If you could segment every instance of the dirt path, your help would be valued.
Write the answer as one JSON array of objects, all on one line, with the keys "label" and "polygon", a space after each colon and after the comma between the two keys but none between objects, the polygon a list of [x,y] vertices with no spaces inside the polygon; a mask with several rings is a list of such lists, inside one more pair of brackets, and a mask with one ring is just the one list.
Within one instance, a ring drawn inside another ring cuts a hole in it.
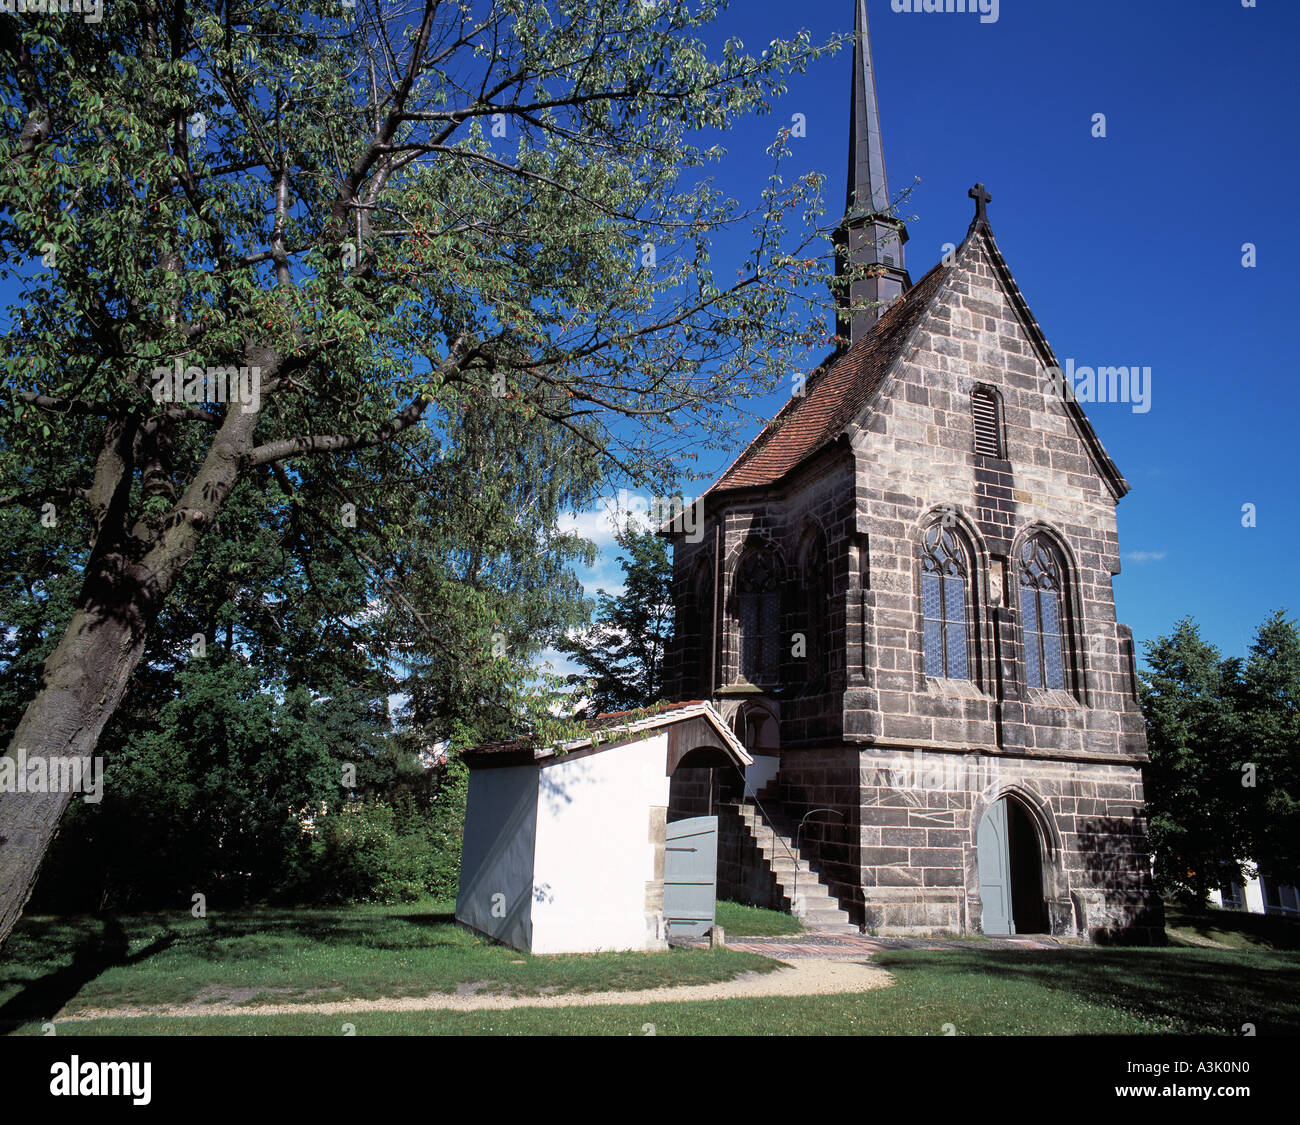
[{"label": "dirt path", "polygon": [[289,1002],[271,1004],[191,1003],[179,1005],[81,1009],[58,1017],[56,1023],[139,1017],[183,1017],[233,1015],[270,1016],[292,1014],[340,1015],[371,1012],[466,1011],[693,1002],[723,999],[860,993],[893,984],[893,977],[884,970],[854,959],[809,958],[767,974],[747,973],[730,981],[650,989],[523,996],[469,993],[364,1000],[360,999],[313,1003]]}]

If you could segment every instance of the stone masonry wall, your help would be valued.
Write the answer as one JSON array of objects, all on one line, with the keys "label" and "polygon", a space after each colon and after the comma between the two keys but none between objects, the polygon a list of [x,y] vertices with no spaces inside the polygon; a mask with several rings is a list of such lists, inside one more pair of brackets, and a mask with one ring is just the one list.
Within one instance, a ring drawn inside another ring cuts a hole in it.
[{"label": "stone masonry wall", "polygon": [[[1118,940],[1160,931],[1159,902],[1151,886],[1140,769],[1146,753],[1130,631],[1116,621],[1112,579],[1120,568],[1115,498],[1064,403],[1055,396],[992,244],[977,232],[948,271],[871,413],[849,428],[849,444],[824,451],[783,487],[717,496],[699,542],[675,541],[674,576],[678,634],[673,656],[678,698],[696,698],[715,683],[714,698],[729,715],[745,699],[762,694],[781,723],[781,770],[762,799],[779,801],[787,819],[829,807],[806,842],[826,880],[854,919],[880,932],[979,931],[982,922],[975,840],[983,812],[1004,792],[1022,803],[1040,835],[1048,926],[1052,932]],[[825,665],[812,670],[787,657],[778,683],[765,690],[740,682],[732,584],[745,550],[760,544],[776,552],[784,565],[782,630],[788,638],[816,613],[796,561],[812,528],[826,535]],[[925,673],[920,581],[923,532],[937,518],[959,531],[971,556],[971,677],[966,681],[935,679]],[[1015,562],[1019,545],[1034,532],[1048,536],[1065,560],[1066,691],[1027,686]],[[992,390],[1001,402],[1003,458],[975,454],[971,396],[976,387]],[[959,779],[936,786],[911,779],[917,752],[948,763]],[[722,607],[716,666],[710,667],[714,559],[720,545]]]},{"label": "stone masonry wall", "polygon": [[[992,257],[979,236],[971,240],[923,318],[896,375],[900,383],[852,438],[857,455],[857,531],[868,540],[869,562],[859,637],[850,636],[850,652],[861,652],[860,687],[850,687],[844,702],[846,735],[880,744],[959,748],[985,746],[1128,759],[1145,753],[1144,730],[1133,684],[1130,635],[1116,623],[1112,578],[1120,569],[1115,503],[1060,401],[1048,392],[1047,375],[995,274]],[[973,682],[936,681],[925,676],[920,597],[921,533],[933,518],[946,519],[963,534],[977,561]],[[1075,682],[1066,692],[1026,688],[1013,551],[1028,533],[1045,530],[1067,557],[1068,646]],[[990,387],[1002,397],[1006,458],[997,460],[974,453],[971,393],[976,386]]]}]

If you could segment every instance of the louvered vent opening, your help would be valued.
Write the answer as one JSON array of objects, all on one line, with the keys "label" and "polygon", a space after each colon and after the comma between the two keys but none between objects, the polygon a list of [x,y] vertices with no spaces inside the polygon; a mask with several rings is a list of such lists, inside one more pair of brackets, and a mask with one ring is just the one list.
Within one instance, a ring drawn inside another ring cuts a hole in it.
[{"label": "louvered vent opening", "polygon": [[972,397],[975,435],[975,453],[998,458],[1003,457],[997,399],[987,391],[976,391]]}]

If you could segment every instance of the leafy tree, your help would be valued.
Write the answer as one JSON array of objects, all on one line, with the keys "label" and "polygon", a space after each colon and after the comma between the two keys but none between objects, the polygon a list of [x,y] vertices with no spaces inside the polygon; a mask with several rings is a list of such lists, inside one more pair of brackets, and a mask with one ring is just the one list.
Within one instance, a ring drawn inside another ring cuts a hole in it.
[{"label": "leafy tree", "polygon": [[1234,766],[1229,703],[1224,687],[1220,652],[1201,637],[1198,626],[1189,618],[1179,621],[1171,635],[1146,644],[1146,660],[1150,670],[1142,673],[1141,699],[1146,721],[1150,763],[1145,772],[1145,789],[1157,884],[1164,890],[1197,905],[1204,903],[1208,891],[1220,885],[1244,858],[1240,771]]},{"label": "leafy tree", "polygon": [[627,710],[650,705],[662,699],[664,684],[664,663],[673,629],[672,568],[666,541],[654,531],[641,531],[628,524],[616,536],[623,553],[618,557],[625,575],[624,592],[615,597],[600,590],[595,625],[569,637],[557,647],[573,656],[587,674],[569,676],[570,683],[583,685],[589,697],[591,713]]},{"label": "leafy tree", "polygon": [[[816,175],[782,187],[778,168],[752,216],[713,191],[701,170],[721,153],[707,137],[783,92],[784,75],[818,56],[805,34],[751,57],[733,40],[715,61],[697,35],[721,3],[644,5],[618,0],[488,0],[474,7],[428,0],[405,7],[363,3],[141,0],[107,5],[101,24],[68,19],[7,21],[0,33],[0,253],[18,291],[3,354],[5,401],[0,412],[0,504],[56,515],[71,594],[61,631],[17,642],[28,673],[42,644],[53,642],[9,744],[34,758],[89,757],[128,689],[167,607],[187,598],[202,545],[228,531],[224,517],[242,485],[269,480],[337,535],[344,504],[360,512],[387,470],[372,452],[400,453],[409,435],[488,409],[541,443],[555,465],[591,458],[661,492],[673,488],[674,448],[731,437],[739,395],[772,389],[824,327],[800,318],[805,288],[824,272],[786,221],[814,224],[821,212]],[[0,797],[0,942],[18,919],[69,795],[28,793]],[[717,284],[708,253],[710,231],[752,220],[755,248],[732,285]],[[516,709],[541,726],[550,712],[522,691]],[[367,569],[366,606],[388,587]],[[170,370],[182,371],[181,397],[162,394]],[[442,607],[408,598],[428,622]],[[228,391],[231,369],[241,372],[239,402]],[[232,613],[224,599],[207,608],[215,620]],[[498,485],[489,471],[478,482],[489,497]]]},{"label": "leafy tree", "polygon": [[1234,710],[1233,757],[1245,810],[1246,853],[1262,872],[1285,884],[1300,885],[1300,724],[1300,628],[1279,609],[1260,626],[1246,661],[1228,660],[1224,673]]},{"label": "leafy tree", "polygon": [[1158,881],[1164,889],[1197,905],[1204,905],[1207,892],[1240,875],[1248,864],[1286,884],[1300,882],[1300,865],[1295,844],[1300,827],[1300,629],[1279,610],[1260,626],[1247,658],[1223,659],[1189,618],[1179,622],[1173,634],[1148,644],[1142,696],[1151,762],[1145,778]]},{"label": "leafy tree", "polygon": [[42,889],[45,902],[67,909],[189,903],[192,893],[203,892],[212,904],[257,898],[294,880],[305,858],[300,817],[337,798],[340,776],[334,759],[362,748],[341,748],[333,738],[344,731],[333,724],[336,708],[310,701],[302,690],[290,691],[279,705],[243,663],[218,657],[198,662],[181,674],[176,696],[162,708],[156,728],[127,739],[106,763],[102,805],[75,802],[75,814]]}]

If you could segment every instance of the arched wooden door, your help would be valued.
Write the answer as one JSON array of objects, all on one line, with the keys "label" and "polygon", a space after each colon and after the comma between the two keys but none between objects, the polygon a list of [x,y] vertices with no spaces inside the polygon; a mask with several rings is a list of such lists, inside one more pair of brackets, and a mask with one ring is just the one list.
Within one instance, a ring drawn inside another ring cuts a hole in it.
[{"label": "arched wooden door", "polygon": [[993,804],[984,815],[977,833],[977,853],[982,909],[982,931],[991,936],[1044,932],[1045,912],[1041,847],[1030,814],[1020,802],[1004,797]]},{"label": "arched wooden door", "polygon": [[985,813],[978,828],[977,839],[978,867],[982,908],[982,931],[987,935],[1007,935],[1015,932],[1011,896],[1010,852],[1008,836],[1008,817],[1007,800],[1003,798],[994,803]]}]

